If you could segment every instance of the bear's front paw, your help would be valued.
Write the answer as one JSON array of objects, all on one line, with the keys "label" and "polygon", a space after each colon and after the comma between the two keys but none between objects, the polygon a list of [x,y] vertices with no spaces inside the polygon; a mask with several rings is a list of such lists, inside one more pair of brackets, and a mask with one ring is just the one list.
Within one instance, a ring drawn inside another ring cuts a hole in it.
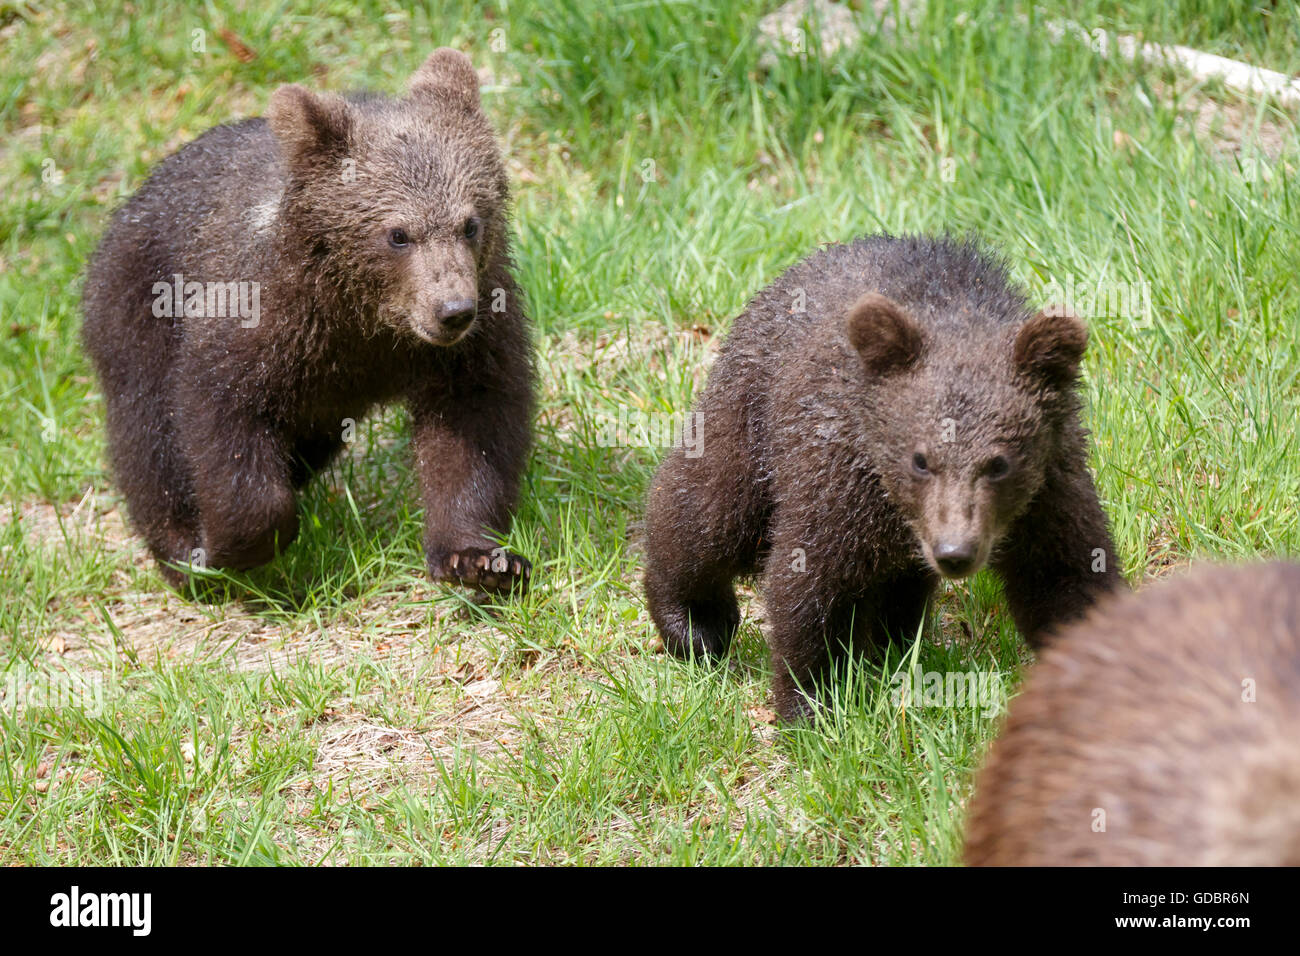
[{"label": "bear's front paw", "polygon": [[504,549],[463,548],[458,550],[429,555],[430,574],[434,580],[450,582],[490,592],[516,592],[522,594],[528,589],[531,573],[531,564],[526,558]]}]

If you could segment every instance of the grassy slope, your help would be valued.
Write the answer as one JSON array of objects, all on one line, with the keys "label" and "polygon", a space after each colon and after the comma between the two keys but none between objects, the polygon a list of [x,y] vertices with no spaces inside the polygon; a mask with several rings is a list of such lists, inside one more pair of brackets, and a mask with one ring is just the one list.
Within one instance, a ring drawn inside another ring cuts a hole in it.
[{"label": "grassy slope", "polygon": [[[975,230],[1002,249],[1025,284],[1150,282],[1154,321],[1096,317],[1086,376],[1098,479],[1130,578],[1203,557],[1300,552],[1300,458],[1296,450],[1298,350],[1296,133],[1291,118],[1152,69],[1109,63],[1014,18],[1024,5],[936,3],[896,40],[873,34],[834,63],[785,61],[769,74],[758,70],[753,14],[743,2],[616,5],[586,0],[391,10],[377,2],[214,4],[212,17],[140,0],[130,13],[0,2],[0,432],[0,658],[10,675],[72,673],[104,681],[104,713],[42,707],[0,714],[0,863],[318,862],[953,862],[970,772],[997,723],[974,708],[898,710],[885,687],[895,669],[998,671],[998,697],[1013,690],[1023,653],[990,579],[948,594],[923,643],[883,672],[853,674],[829,723],[779,739],[764,718],[768,673],[754,605],[733,668],[718,674],[665,660],[638,595],[639,500],[658,450],[599,447],[596,433],[620,409],[685,410],[714,346],[749,294],[816,245],[870,231]],[[521,277],[537,324],[545,398],[523,506],[510,542],[540,560],[534,594],[495,610],[424,582],[401,411],[367,423],[357,449],[304,496],[301,540],[273,566],[230,579],[225,599],[197,604],[167,593],[122,522],[103,464],[102,405],[77,342],[79,273],[112,207],[165,154],[215,122],[259,111],[278,82],[395,90],[434,44],[463,47],[500,80],[484,96],[513,160]],[[1085,2],[1040,4],[1087,24],[1111,24],[1292,72],[1300,71],[1300,13],[1283,0],[1264,18],[1249,4]],[[1194,137],[1190,113],[1227,103],[1228,126]],[[1273,137],[1272,161],[1233,146],[1260,126]],[[241,64],[216,33],[230,28],[259,55]]]}]

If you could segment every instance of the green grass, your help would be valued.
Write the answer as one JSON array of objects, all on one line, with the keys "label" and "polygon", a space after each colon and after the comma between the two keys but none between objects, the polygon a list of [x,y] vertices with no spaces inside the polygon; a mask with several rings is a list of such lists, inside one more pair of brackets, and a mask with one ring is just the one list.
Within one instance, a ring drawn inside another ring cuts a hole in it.
[{"label": "green grass", "polygon": [[[1300,73],[1300,14],[1295,3],[1176,2],[930,3],[915,25],[890,38],[873,29],[846,55],[759,67],[755,10],[737,0],[612,4],[583,0],[395,7],[375,2],[175,5],[136,0],[131,16],[92,5],[0,2],[0,448],[0,677],[50,689],[94,680],[101,707],[33,706],[0,710],[0,863],[955,863],[970,777],[997,722],[983,706],[899,708],[891,694],[895,672],[995,672],[994,704],[1013,694],[1025,654],[990,578],[945,594],[921,641],[877,668],[844,675],[829,714],[816,726],[778,733],[767,721],[768,666],[754,605],[729,668],[681,666],[662,655],[639,593],[641,497],[660,450],[600,447],[595,436],[619,410],[684,411],[730,321],[752,293],[818,244],[877,230],[979,232],[1037,297],[1070,275],[1083,287],[1149,282],[1152,320],[1095,316],[1085,380],[1096,473],[1130,580],[1200,559],[1300,552],[1298,148],[1293,116],[1157,68],[1104,61],[1073,40],[1053,46],[1043,22],[1059,15]],[[397,408],[363,425],[357,447],[303,496],[301,539],[270,567],[221,579],[202,601],[169,593],[122,522],[120,502],[104,468],[102,400],[78,344],[80,274],[111,210],[162,156],[216,122],[259,112],[279,82],[395,90],[437,44],[458,44],[499,78],[484,98],[512,161],[520,274],[537,328],[543,396],[536,445],[510,546],[538,558],[533,593],[494,607],[425,581],[404,416]],[[234,31],[259,56],[241,64],[218,36]],[[1218,115],[1200,135],[1193,118]]]}]

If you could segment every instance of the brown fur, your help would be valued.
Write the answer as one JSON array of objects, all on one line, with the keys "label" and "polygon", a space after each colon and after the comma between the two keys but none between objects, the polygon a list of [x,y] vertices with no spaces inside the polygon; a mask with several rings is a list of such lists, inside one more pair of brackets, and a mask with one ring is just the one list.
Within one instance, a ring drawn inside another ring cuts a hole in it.
[{"label": "brown fur", "polygon": [[[646,590],[650,611],[670,651],[680,656],[725,654],[740,619],[732,580],[763,571],[777,709],[787,720],[807,711],[809,693],[843,651],[914,636],[938,576],[963,577],[989,562],[1004,580],[1008,605],[1026,639],[1038,646],[1055,625],[1080,615],[1096,597],[1119,583],[1112,543],[1086,464],[1086,447],[1075,386],[1087,332],[1074,317],[1033,317],[997,262],[970,245],[943,239],[874,237],[824,249],[791,269],[753,299],[736,323],[696,408],[704,453],[690,458],[681,447],[669,455],[652,481],[648,502]],[[1104,556],[1104,568],[1094,572],[1095,551]]]},{"label": "brown fur", "polygon": [[[432,577],[492,589],[523,585],[530,571],[526,559],[493,550],[486,532],[508,527],[530,438],[534,375],[528,328],[508,249],[508,184],[493,132],[480,107],[475,72],[463,53],[441,48],[414,74],[407,97],[316,95],[294,85],[276,90],[265,117],[214,128],[163,162],[111,222],[87,272],[83,339],[103,381],[112,465],[136,526],[160,562],[243,569],[267,562],[297,531],[295,491],[342,448],[345,419],[358,420],[375,404],[402,398],[410,412],[426,520],[425,548]],[[155,315],[155,284],[180,273],[185,281],[258,283],[261,318],[248,328],[238,318]]]},{"label": "brown fur", "polygon": [[[1300,564],[1275,563],[1235,568],[1211,568],[1102,605],[1053,643],[1033,668],[977,780],[967,828],[966,861],[973,865],[1300,865],[1300,590]],[[1244,680],[1254,681],[1255,702],[1243,701]],[[1093,832],[1096,810],[1105,811],[1105,832]]]}]

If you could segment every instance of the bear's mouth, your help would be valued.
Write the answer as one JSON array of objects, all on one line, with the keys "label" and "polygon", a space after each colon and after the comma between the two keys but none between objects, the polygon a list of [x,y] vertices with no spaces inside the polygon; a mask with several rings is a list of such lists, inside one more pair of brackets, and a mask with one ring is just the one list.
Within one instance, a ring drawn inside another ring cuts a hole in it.
[{"label": "bear's mouth", "polygon": [[423,326],[413,324],[411,328],[415,335],[423,342],[440,347],[449,347],[457,344],[468,336],[475,326],[475,316],[470,316],[467,320],[455,327],[449,327],[449,323],[443,323],[431,329]]}]

